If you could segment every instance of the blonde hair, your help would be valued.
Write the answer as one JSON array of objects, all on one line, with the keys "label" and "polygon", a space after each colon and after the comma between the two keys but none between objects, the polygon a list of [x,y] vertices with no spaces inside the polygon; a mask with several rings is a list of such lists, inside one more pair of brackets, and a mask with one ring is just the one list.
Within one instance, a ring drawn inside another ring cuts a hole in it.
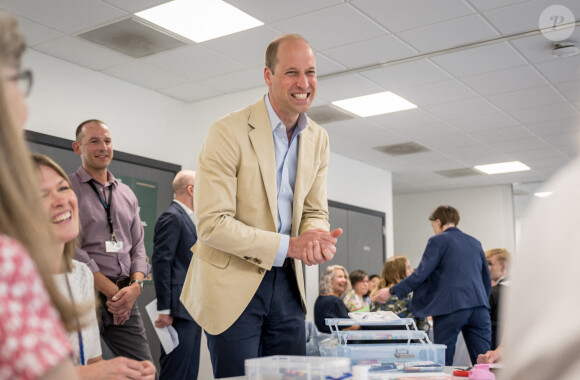
[{"label": "blonde hair", "polygon": [[[25,144],[23,137],[23,131],[15,126],[5,98],[4,81],[0,80],[0,210],[0,233],[17,240],[26,250],[34,262],[50,297],[60,316],[63,324],[67,330],[72,331],[76,329],[77,310],[60,293],[54,285],[52,275],[48,272],[49,264],[47,251],[56,246],[53,235],[48,216],[44,210],[41,200],[38,181],[38,176],[32,164],[29,151]],[[0,14],[0,67],[12,66],[18,68],[20,63],[24,39],[17,29],[17,23],[12,19]]]},{"label": "blonde hair", "polygon": [[[348,283],[347,288],[343,294],[347,293],[350,289],[349,275],[347,271],[343,266],[339,265],[331,265],[326,268],[321,278],[319,289],[319,294],[324,295],[333,294],[332,281],[335,275],[335,270],[342,270],[344,273]],[[338,296],[342,298],[342,294]]]},{"label": "blonde hair", "polygon": [[[47,156],[41,154],[33,153],[32,156],[33,162],[35,163],[37,170],[40,170],[40,167],[43,166],[47,167],[55,171],[60,177],[64,179],[71,188],[72,190],[72,185],[69,178],[62,168],[53,160]],[[73,239],[65,243],[64,248],[63,257],[63,261],[64,267],[67,272],[71,272],[73,268],[72,267],[72,260],[75,254],[75,250],[78,244],[78,236]]]},{"label": "blonde hair", "polygon": [[486,260],[492,257],[496,257],[498,261],[501,265],[508,265],[510,261],[511,257],[511,256],[510,252],[506,249],[502,248],[493,248],[495,249],[490,249],[485,251]]},{"label": "blonde hair", "polygon": [[383,288],[392,286],[397,284],[406,278],[406,273],[408,258],[402,255],[397,255],[391,257],[386,260],[384,264],[380,282],[379,288]]}]

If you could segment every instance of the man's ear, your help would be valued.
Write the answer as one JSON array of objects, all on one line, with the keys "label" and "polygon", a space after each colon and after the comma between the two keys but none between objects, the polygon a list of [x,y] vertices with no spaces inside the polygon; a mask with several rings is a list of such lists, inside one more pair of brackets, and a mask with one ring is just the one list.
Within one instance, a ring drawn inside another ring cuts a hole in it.
[{"label": "man's ear", "polygon": [[73,141],[72,146],[73,150],[76,154],[81,155],[81,146],[77,141]]},{"label": "man's ear", "polygon": [[270,69],[266,66],[264,69],[264,79],[267,86],[270,86],[271,82],[271,78],[273,74],[272,73]]}]

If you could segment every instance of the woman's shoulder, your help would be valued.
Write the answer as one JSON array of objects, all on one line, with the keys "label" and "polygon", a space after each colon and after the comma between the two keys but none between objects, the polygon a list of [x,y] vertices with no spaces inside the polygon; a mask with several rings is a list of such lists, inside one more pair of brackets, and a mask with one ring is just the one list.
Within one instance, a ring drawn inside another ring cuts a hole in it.
[{"label": "woman's shoulder", "polygon": [[76,278],[81,278],[84,280],[90,279],[92,283],[93,278],[93,275],[90,269],[86,264],[79,261],[73,259],[72,262],[72,276]]}]

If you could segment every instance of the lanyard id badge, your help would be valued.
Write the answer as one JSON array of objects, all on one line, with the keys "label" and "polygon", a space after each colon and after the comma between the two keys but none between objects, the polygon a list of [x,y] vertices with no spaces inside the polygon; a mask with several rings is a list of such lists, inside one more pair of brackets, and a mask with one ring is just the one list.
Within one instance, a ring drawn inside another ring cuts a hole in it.
[{"label": "lanyard id badge", "polygon": [[105,244],[106,252],[111,253],[118,253],[122,252],[123,244],[121,241],[116,240],[115,236],[113,234],[111,240],[107,241],[105,241]]},{"label": "lanyard id badge", "polygon": [[93,182],[89,181],[88,183],[99,198],[106,212],[107,216],[107,220],[111,236],[111,240],[105,242],[105,251],[108,253],[118,253],[122,252],[123,246],[122,241],[117,240],[114,232],[113,223],[111,215],[112,201],[112,184],[109,188],[109,203],[107,204],[103,198],[99,193]]}]

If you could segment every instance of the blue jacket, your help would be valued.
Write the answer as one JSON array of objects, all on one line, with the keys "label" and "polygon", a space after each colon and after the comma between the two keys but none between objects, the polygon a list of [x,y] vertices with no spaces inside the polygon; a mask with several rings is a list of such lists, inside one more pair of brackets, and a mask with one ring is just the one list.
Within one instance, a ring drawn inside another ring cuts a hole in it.
[{"label": "blue jacket", "polygon": [[192,256],[191,247],[197,242],[197,231],[191,219],[179,204],[172,202],[168,209],[161,214],[156,223],[154,233],[154,246],[152,258],[152,268],[158,306],[158,310],[170,309],[172,317],[177,317],[189,320],[193,320],[179,299]]},{"label": "blue jacket", "polygon": [[489,308],[489,298],[491,290],[491,280],[486,258],[480,242],[476,239],[462,232],[457,227],[452,227],[441,233],[430,238],[420,263],[413,274],[391,288],[391,293],[400,296],[404,296],[413,291],[413,300],[412,309],[415,317],[422,318],[429,316],[445,315],[463,309],[484,306]]}]

